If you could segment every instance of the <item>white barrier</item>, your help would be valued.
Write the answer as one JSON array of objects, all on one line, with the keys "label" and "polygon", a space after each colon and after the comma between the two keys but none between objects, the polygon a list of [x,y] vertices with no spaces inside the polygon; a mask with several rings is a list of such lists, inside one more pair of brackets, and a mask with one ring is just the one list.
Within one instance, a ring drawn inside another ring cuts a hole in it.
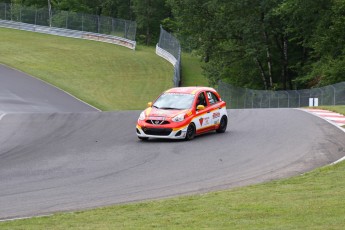
[{"label": "white barrier", "polygon": [[175,66],[177,62],[176,58],[171,54],[165,50],[159,47],[157,43],[156,48],[156,54],[161,57],[167,60],[168,61],[175,67]]},{"label": "white barrier", "polygon": [[35,32],[48,34],[61,36],[68,37],[92,40],[103,42],[110,43],[126,47],[135,50],[136,46],[136,41],[134,41],[119,37],[115,36],[89,32],[73,30],[68,29],[36,25],[19,22],[4,20],[0,20],[0,27],[2,27],[22,30]]}]

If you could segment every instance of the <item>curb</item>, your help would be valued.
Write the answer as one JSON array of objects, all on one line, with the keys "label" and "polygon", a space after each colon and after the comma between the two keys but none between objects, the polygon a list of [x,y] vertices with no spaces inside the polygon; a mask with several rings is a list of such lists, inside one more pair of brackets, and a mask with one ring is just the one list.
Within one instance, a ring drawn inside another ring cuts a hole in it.
[{"label": "curb", "polygon": [[[299,109],[301,110],[311,114],[320,118],[324,120],[337,127],[345,133],[345,116],[341,114],[327,110],[315,109],[307,108],[309,109]],[[330,164],[330,165],[334,165],[343,161],[345,161],[345,156],[338,160]]]},{"label": "curb", "polygon": [[344,129],[345,123],[345,116],[341,114],[334,112],[326,110],[318,109],[302,109],[302,110],[317,116],[340,128],[341,130],[345,132],[345,127]]}]

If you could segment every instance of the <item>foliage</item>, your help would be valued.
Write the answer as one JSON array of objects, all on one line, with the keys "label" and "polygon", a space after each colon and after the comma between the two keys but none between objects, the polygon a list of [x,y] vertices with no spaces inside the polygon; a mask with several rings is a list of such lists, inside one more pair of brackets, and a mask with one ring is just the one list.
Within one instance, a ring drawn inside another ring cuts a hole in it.
[{"label": "foliage", "polygon": [[343,27],[345,20],[345,2],[340,0],[318,0],[314,1],[294,0],[259,0],[251,1],[235,0],[231,1],[221,0],[204,0],[200,1],[192,0],[168,0],[178,25],[180,37],[191,37],[194,47],[204,59],[203,69],[210,82],[214,84],[221,79],[236,85],[262,89],[291,89],[318,86],[334,83],[345,80],[345,71],[343,67],[345,34]]},{"label": "foliage", "polygon": [[147,45],[156,44],[159,37],[159,27],[162,20],[169,15],[169,11],[166,7],[164,1],[160,0],[132,0],[132,5],[134,13],[136,16],[136,23],[137,21],[139,31],[143,35],[145,44]]}]

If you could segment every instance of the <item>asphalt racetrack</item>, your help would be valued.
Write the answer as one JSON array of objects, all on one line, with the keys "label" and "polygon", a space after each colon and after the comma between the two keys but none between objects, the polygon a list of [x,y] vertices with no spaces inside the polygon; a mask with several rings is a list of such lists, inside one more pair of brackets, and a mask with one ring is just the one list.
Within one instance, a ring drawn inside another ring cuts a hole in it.
[{"label": "asphalt racetrack", "polygon": [[314,168],[334,162],[345,155],[345,137],[344,133],[324,120],[302,111],[293,109],[228,110],[229,116],[228,132],[221,134],[212,133],[200,136],[189,142],[181,141],[151,140],[147,142],[139,141],[135,133],[135,124],[140,111],[100,112],[57,89],[22,73],[0,65],[0,219],[4,219],[48,214],[56,212],[76,210],[121,203],[211,191],[257,183],[301,174]]}]

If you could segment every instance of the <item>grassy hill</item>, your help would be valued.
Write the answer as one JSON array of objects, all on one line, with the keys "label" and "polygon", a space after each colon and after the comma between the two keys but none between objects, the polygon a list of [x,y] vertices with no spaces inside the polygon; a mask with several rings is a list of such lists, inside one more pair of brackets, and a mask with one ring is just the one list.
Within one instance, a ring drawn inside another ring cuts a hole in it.
[{"label": "grassy hill", "polygon": [[173,76],[173,69],[172,65],[155,54],[154,48],[150,47],[139,47],[134,51],[127,48],[105,43],[35,33],[9,29],[0,28],[0,62],[48,82],[103,110],[121,110],[144,109],[148,101],[152,101],[164,90],[173,86],[172,78]]},{"label": "grassy hill", "polygon": [[182,62],[182,77],[183,75],[182,81],[182,85],[185,86],[209,86],[208,82],[206,78],[202,76],[201,63],[200,58],[197,57],[187,53],[183,53],[181,58]]},{"label": "grassy hill", "polygon": [[[155,48],[139,46],[135,51],[111,44],[35,33],[9,29],[0,28],[0,62],[50,83],[68,92],[86,102],[102,110],[125,110],[142,109],[146,107],[147,102],[154,100],[161,92],[173,86],[173,68],[171,64],[155,54]],[[197,59],[185,53],[185,66],[183,70],[183,85],[207,85],[207,81],[201,74],[200,64]]]}]

